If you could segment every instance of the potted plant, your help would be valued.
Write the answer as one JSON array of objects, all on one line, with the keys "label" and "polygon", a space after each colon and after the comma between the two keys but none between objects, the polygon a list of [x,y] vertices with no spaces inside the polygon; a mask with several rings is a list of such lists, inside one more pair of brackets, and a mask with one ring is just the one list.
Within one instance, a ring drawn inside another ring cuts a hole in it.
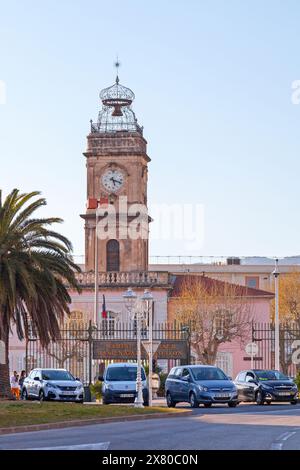
[{"label": "potted plant", "polygon": [[92,397],[94,398],[96,402],[100,403],[100,402],[102,398],[102,382],[98,380],[93,384],[90,385],[90,389]]}]

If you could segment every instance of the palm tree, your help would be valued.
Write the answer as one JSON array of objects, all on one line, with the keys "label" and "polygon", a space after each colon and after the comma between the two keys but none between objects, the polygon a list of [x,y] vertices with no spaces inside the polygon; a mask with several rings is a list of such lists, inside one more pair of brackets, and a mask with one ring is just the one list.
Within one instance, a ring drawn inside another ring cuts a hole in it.
[{"label": "palm tree", "polygon": [[39,337],[42,345],[46,346],[50,341],[58,339],[60,335],[60,324],[65,315],[69,313],[70,296],[68,292],[68,287],[74,288],[79,291],[74,272],[79,272],[80,268],[73,262],[71,257],[72,245],[68,239],[51,228],[53,224],[62,222],[61,218],[35,218],[36,211],[46,204],[46,199],[37,197],[40,193],[35,191],[27,194],[22,194],[15,188],[7,197],[2,205],[0,191],[0,341],[4,351],[4,363],[0,364],[0,397],[10,397],[9,370],[9,334],[13,325],[20,340],[27,337],[29,325]]}]

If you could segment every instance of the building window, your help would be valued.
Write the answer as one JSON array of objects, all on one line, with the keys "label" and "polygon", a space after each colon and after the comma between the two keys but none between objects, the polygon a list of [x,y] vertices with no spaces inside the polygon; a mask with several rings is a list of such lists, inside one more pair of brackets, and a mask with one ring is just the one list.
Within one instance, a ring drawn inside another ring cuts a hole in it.
[{"label": "building window", "polygon": [[217,355],[215,365],[224,371],[226,375],[230,376],[231,377],[233,373],[233,360],[232,353],[228,352],[218,352]]},{"label": "building window", "polygon": [[116,240],[110,240],[107,242],[106,249],[107,271],[119,271],[120,267],[119,266],[119,242]]},{"label": "building window", "polygon": [[23,355],[17,356],[17,370],[20,371],[25,370],[26,364],[26,359],[24,353]]},{"label": "building window", "polygon": [[220,339],[225,336],[228,332],[228,330],[232,325],[232,314],[230,311],[224,310],[220,310],[215,313],[214,321],[215,329],[215,336]]},{"label": "building window", "polygon": [[245,281],[245,285],[250,288],[254,288],[258,289],[259,287],[259,277],[257,276],[246,276]]},{"label": "building window", "polygon": [[115,319],[112,317],[111,319],[108,315],[108,318],[101,321],[101,326],[103,334],[106,337],[115,337]]}]

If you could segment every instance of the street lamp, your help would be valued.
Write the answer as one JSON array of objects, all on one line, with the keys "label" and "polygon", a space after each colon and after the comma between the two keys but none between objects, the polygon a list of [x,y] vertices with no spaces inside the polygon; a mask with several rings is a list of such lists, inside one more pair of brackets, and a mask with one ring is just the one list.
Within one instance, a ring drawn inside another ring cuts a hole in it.
[{"label": "street lamp", "polygon": [[280,370],[280,348],[279,327],[279,275],[280,273],[278,269],[278,259],[276,259],[275,262],[275,268],[273,272],[272,273],[274,277],[275,281],[275,368],[276,370]]},{"label": "street lamp", "polygon": [[152,406],[152,391],[153,357],[153,295],[146,289],[143,294],[142,299],[145,305],[148,318],[148,329],[149,333],[148,337],[149,343],[148,358],[149,356],[149,378],[148,382],[149,390],[149,406]]},{"label": "street lamp", "polygon": [[142,309],[137,308],[137,296],[131,288],[128,288],[126,292],[123,294],[124,302],[125,300],[125,305],[131,317],[132,318],[136,318],[137,324],[137,370],[136,389],[137,393],[135,401],[134,406],[138,408],[143,408],[142,378],[141,375],[141,318],[143,314]]}]

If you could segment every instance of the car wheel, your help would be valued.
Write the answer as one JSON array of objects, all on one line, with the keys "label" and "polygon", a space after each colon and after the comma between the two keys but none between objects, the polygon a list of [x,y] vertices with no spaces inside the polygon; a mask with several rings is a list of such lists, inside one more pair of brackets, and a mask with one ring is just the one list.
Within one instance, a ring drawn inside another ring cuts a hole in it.
[{"label": "car wheel", "polygon": [[238,402],[228,402],[228,406],[231,408],[233,408],[237,406]]},{"label": "car wheel", "polygon": [[102,402],[104,406],[105,405],[109,405],[110,403],[110,402],[105,400],[104,398]]},{"label": "car wheel", "polygon": [[204,406],[206,408],[210,408],[212,405],[212,403],[205,403]]},{"label": "car wheel", "polygon": [[42,403],[42,401],[46,401],[47,400],[45,394],[43,390],[42,389],[39,393],[39,399]]},{"label": "car wheel", "polygon": [[266,402],[267,405],[271,405],[271,401],[269,400],[267,401]]},{"label": "car wheel", "polygon": [[27,400],[29,399],[28,397],[27,390],[24,388],[22,391],[21,395],[21,399],[23,400]]},{"label": "car wheel", "polygon": [[296,405],[298,401],[297,400],[293,400],[290,402],[292,405]]},{"label": "car wheel", "polygon": [[149,405],[149,401],[147,400],[148,401],[144,401],[143,405],[146,407],[150,406]]},{"label": "car wheel", "polygon": [[256,401],[257,405],[263,405],[264,403],[263,397],[261,391],[258,391],[256,395]]},{"label": "car wheel", "polygon": [[192,408],[197,408],[199,407],[199,403],[196,397],[194,392],[193,391],[190,395],[190,404]]},{"label": "car wheel", "polygon": [[169,391],[166,396],[167,406],[170,408],[172,408],[176,406],[176,402],[173,400],[171,395]]}]

